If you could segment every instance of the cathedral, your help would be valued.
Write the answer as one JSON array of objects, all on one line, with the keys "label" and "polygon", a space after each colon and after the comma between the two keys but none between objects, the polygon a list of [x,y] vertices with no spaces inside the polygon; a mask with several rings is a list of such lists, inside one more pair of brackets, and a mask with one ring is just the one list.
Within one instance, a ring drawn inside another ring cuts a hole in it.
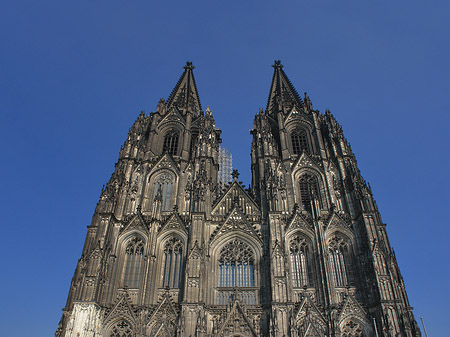
[{"label": "cathedral", "polygon": [[327,109],[324,114],[314,109],[308,96],[300,97],[287,76],[280,61],[275,61],[267,105],[256,114],[252,128],[251,159],[252,182],[250,188],[244,188],[235,169],[225,182],[219,180],[221,131],[215,124],[213,113],[209,108],[202,109],[191,63],[187,62],[181,76],[167,100],[161,99],[155,111],[147,115],[142,111],[129,131],[110,180],[102,189],[71,284],[67,301],[55,337],[142,337],[146,336],[215,337],[243,336],[290,337],[417,337],[421,335],[408,300],[403,280],[370,187],[360,174],[355,156],[334,116]]}]

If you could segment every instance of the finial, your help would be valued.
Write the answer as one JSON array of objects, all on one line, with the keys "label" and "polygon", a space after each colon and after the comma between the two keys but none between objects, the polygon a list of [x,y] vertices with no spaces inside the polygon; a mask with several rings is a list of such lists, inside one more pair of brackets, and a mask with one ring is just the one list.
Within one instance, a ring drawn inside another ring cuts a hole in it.
[{"label": "finial", "polygon": [[187,61],[185,67],[184,65],[184,69],[188,70],[187,69],[193,70],[195,68],[192,63],[193,62]]},{"label": "finial", "polygon": [[238,170],[236,169],[235,168],[232,172],[232,174],[231,174],[234,181],[238,181],[237,180],[239,176]]},{"label": "finial", "polygon": [[273,65],[271,66],[277,69],[282,69],[283,67],[283,65],[282,65],[280,60],[275,60]]}]

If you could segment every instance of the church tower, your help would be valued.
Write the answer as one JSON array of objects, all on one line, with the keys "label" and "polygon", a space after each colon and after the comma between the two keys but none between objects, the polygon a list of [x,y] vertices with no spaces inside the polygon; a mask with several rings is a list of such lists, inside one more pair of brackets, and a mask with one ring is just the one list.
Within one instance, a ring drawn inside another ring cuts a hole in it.
[{"label": "church tower", "polygon": [[154,113],[146,116],[143,111],[130,129],[111,178],[101,192],[71,284],[68,299],[55,336],[60,337],[121,337],[168,336],[203,337],[218,336],[329,337],[420,336],[397,264],[369,186],[361,177],[355,158],[341,128],[329,111],[323,115],[313,108],[307,95],[302,100],[287,77],[280,62],[276,61],[267,107],[255,116],[251,149],[252,189],[244,189],[234,169],[230,183],[219,181],[219,146],[222,132],[216,128],[211,109],[202,110],[191,63],[187,61],[184,71],[167,101],[161,98]]}]

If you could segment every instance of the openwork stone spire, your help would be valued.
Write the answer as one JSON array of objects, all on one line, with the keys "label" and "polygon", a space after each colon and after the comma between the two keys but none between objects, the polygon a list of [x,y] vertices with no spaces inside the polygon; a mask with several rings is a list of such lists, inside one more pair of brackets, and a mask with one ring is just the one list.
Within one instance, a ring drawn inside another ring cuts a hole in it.
[{"label": "openwork stone spire", "polygon": [[193,69],[195,68],[192,63],[188,61],[184,67],[185,70],[176,85],[169,97],[167,105],[169,110],[173,106],[185,112],[188,111],[192,112],[196,116],[198,116],[202,110],[193,73]]},{"label": "openwork stone spire", "polygon": [[284,109],[287,114],[291,109],[295,106],[299,112],[301,111],[303,106],[303,102],[292,84],[283,70],[283,66],[280,60],[276,60],[272,66],[274,68],[274,72],[268,100],[267,104],[266,109],[269,114],[276,114]]}]

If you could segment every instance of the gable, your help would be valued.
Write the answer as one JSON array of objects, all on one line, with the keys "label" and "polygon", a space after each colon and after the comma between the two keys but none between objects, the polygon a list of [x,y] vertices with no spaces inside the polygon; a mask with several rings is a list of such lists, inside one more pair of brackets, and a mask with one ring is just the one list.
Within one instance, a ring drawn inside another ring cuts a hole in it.
[{"label": "gable", "polygon": [[295,323],[301,332],[303,336],[324,336],[325,334],[327,324],[325,318],[318,309],[316,305],[310,300],[309,296],[305,296],[299,307],[297,312],[295,316]]},{"label": "gable", "polygon": [[212,208],[211,215],[216,216],[226,216],[231,210],[236,202],[238,203],[243,213],[247,215],[255,218],[260,216],[260,212],[259,208],[256,203],[252,200],[237,181],[233,181],[231,185],[229,186],[227,191],[223,194]]},{"label": "gable", "polygon": [[144,233],[148,233],[149,229],[149,227],[142,217],[142,216],[138,211],[138,214],[133,215],[125,224],[121,229],[120,232],[123,233],[133,230],[143,231]]},{"label": "gable", "polygon": [[135,318],[130,305],[130,300],[125,290],[118,298],[113,308],[105,313],[104,326],[106,326],[112,321],[117,318],[121,318],[127,320],[134,325],[135,321]]},{"label": "gable", "polygon": [[262,244],[262,236],[259,230],[258,230],[247,221],[244,214],[242,212],[236,205],[230,213],[224,222],[217,227],[212,234],[209,241],[211,243],[217,238],[232,232],[242,232],[247,234],[255,238]]},{"label": "gable", "polygon": [[160,122],[159,120],[158,126],[159,128],[166,124],[171,123],[169,124],[177,123],[184,127],[185,123],[184,119],[181,115],[176,108],[171,108],[173,109],[170,109],[169,113],[165,115],[163,119]]},{"label": "gable", "polygon": [[161,157],[152,168],[150,171],[148,176],[150,177],[157,171],[163,169],[168,169],[172,171],[174,171],[176,176],[179,176],[179,171],[176,164],[174,162],[170,156],[167,153],[162,156]]},{"label": "gable", "polygon": [[325,236],[326,238],[330,237],[333,233],[338,232],[342,233],[350,239],[354,237],[354,235],[349,216],[345,214],[340,215],[334,212],[331,216],[325,229]]},{"label": "gable", "polygon": [[311,121],[311,115],[309,114],[305,114],[306,111],[303,109],[299,109],[295,106],[294,105],[288,114],[285,120],[285,126],[295,121],[296,123],[301,122],[305,123],[307,125],[311,128],[312,128]]},{"label": "gable", "polygon": [[301,229],[305,230],[312,235],[314,235],[313,228],[313,224],[310,218],[305,217],[304,215],[299,212],[296,211],[294,215],[290,221],[288,223],[286,227],[285,232],[287,234],[295,230],[296,229]]},{"label": "gable", "polygon": [[323,174],[323,170],[320,164],[318,163],[307,154],[305,150],[303,152],[296,162],[292,167],[292,171],[294,175],[294,177],[298,170],[305,168],[309,168],[315,170],[316,170],[322,174]]},{"label": "gable", "polygon": [[180,231],[186,235],[188,234],[188,230],[187,230],[186,226],[178,214],[178,213],[174,212],[167,220],[166,222],[162,224],[158,231],[159,235],[160,234],[167,231],[172,230]]},{"label": "gable", "polygon": [[224,322],[218,331],[217,336],[220,337],[231,336],[234,334],[246,336],[258,337],[254,329],[242,308],[237,300],[235,300],[233,305]]},{"label": "gable", "polygon": [[165,292],[160,299],[159,303],[157,307],[151,315],[149,321],[147,325],[147,330],[151,336],[174,336],[176,329],[176,322],[178,315],[178,313],[172,301],[168,292]]},{"label": "gable", "polygon": [[354,297],[353,295],[349,294],[346,299],[343,306],[341,311],[339,314],[338,318],[338,322],[343,322],[346,318],[351,317],[357,317],[364,321],[365,321],[366,313],[364,309],[362,307]]}]

